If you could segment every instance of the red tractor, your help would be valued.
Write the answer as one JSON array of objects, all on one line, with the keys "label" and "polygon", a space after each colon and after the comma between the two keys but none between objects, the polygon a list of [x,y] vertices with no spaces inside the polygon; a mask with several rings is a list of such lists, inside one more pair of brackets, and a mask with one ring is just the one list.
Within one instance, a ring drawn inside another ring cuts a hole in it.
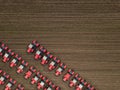
[{"label": "red tractor", "polygon": [[63,63],[61,63],[57,69],[55,73],[56,76],[58,76],[62,74],[62,72],[68,67]]},{"label": "red tractor", "polygon": [[78,83],[78,86],[77,84],[75,90],[83,90],[84,84],[82,83]]},{"label": "red tractor", "polygon": [[51,52],[47,52],[47,54],[43,56],[43,57],[41,61],[42,66],[43,65],[48,64],[48,63],[51,59],[53,56],[53,55],[49,53]]},{"label": "red tractor", "polygon": [[94,87],[87,83],[88,82],[84,79],[81,79],[77,86],[76,85],[76,90],[83,90],[83,87],[86,87],[86,90],[96,90]]},{"label": "red tractor", "polygon": [[0,78],[0,85],[3,85],[7,80],[10,76],[5,72],[3,72],[3,74]]},{"label": "red tractor", "polygon": [[10,49],[9,48],[8,52],[4,52],[6,53],[3,55],[3,62],[8,62],[15,53]]},{"label": "red tractor", "polygon": [[81,79],[80,81],[83,85],[87,87],[88,85],[87,81],[85,79]]},{"label": "red tractor", "polygon": [[44,89],[45,90],[60,90],[62,89],[58,86],[55,86],[55,84],[53,82],[49,81],[48,84]]},{"label": "red tractor", "polygon": [[45,85],[49,83],[49,82],[48,78],[44,76],[43,76],[41,80],[37,83],[37,88],[38,90],[43,89],[47,86]]},{"label": "red tractor", "polygon": [[0,68],[0,75],[3,71],[2,68],[1,70]]},{"label": "red tractor", "polygon": [[32,74],[36,72],[36,68],[34,66],[30,66],[29,70],[25,73],[25,77],[23,78],[27,79],[30,78]]},{"label": "red tractor", "polygon": [[18,84],[17,88],[14,90],[24,90],[24,86],[20,84]]},{"label": "red tractor", "polygon": [[31,79],[31,84],[33,84],[37,83],[39,79],[42,79],[43,75],[39,72],[37,72],[35,76]]},{"label": "red tractor", "polygon": [[22,73],[24,69],[24,68],[28,66],[28,62],[27,62],[23,60],[22,62],[17,69],[17,73]]},{"label": "red tractor", "polygon": [[21,57],[17,54],[16,54],[12,61],[10,63],[10,67],[16,67],[14,66],[18,65],[19,61],[23,60],[22,59],[22,57]]},{"label": "red tractor", "polygon": [[61,61],[55,57],[54,57],[52,61],[50,62],[49,66],[49,70],[52,70],[56,68],[57,66],[58,65],[59,65]]},{"label": "red tractor", "polygon": [[44,90],[54,90],[55,88],[55,84],[54,83],[50,81],[46,87],[45,86]]},{"label": "red tractor", "polygon": [[92,85],[88,84],[87,86],[87,90],[96,90]]},{"label": "red tractor", "polygon": [[69,69],[65,75],[63,77],[63,81],[67,81],[73,76],[74,72],[72,69]]},{"label": "red tractor", "polygon": [[43,56],[47,51],[42,45],[39,50],[36,51],[34,58],[37,60],[42,58]]},{"label": "red tractor", "polygon": [[79,82],[81,80],[81,76],[80,78],[79,74],[76,74],[71,80],[69,83],[69,86],[72,87],[76,86],[77,82]]},{"label": "red tractor", "polygon": [[41,45],[35,40],[33,40],[32,43],[29,44],[27,50],[28,53],[33,53],[37,48],[38,47]]},{"label": "red tractor", "polygon": [[5,85],[5,90],[13,90],[10,88],[14,87],[12,86],[16,84],[16,81],[14,79],[10,78],[10,79],[6,86]]},{"label": "red tractor", "polygon": [[55,86],[55,90],[60,90],[62,89],[58,86]]},{"label": "red tractor", "polygon": [[5,44],[1,43],[0,48],[0,56],[3,56],[5,52],[6,50],[7,52],[8,48]]}]

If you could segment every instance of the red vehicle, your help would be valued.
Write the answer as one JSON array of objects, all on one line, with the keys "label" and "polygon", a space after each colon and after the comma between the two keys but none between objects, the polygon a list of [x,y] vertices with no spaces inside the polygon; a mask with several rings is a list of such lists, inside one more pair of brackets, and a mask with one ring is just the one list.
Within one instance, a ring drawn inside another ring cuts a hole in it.
[{"label": "red vehicle", "polygon": [[39,50],[36,51],[34,58],[37,60],[42,58],[43,56],[47,51],[42,45]]},{"label": "red vehicle", "polygon": [[46,87],[45,86],[44,90],[53,90],[54,89],[55,90],[55,84],[50,81]]},{"label": "red vehicle", "polygon": [[83,90],[83,87],[86,87],[87,90],[95,90],[95,88],[86,82],[87,81],[83,79],[81,80],[80,81],[76,87],[76,90]]},{"label": "red vehicle", "polygon": [[96,90],[92,85],[88,84],[87,86],[87,90]]},{"label": "red vehicle", "polygon": [[63,63],[61,63],[59,67],[57,69],[55,73],[56,76],[58,76],[62,74],[62,72],[68,67]]},{"label": "red vehicle", "polygon": [[35,40],[33,40],[32,43],[29,44],[27,50],[28,53],[33,53],[36,49],[36,48],[40,46],[40,44]]},{"label": "red vehicle", "polygon": [[57,66],[61,61],[55,57],[54,57],[52,61],[50,62],[49,66],[49,70],[52,70],[56,68]]},{"label": "red vehicle", "polygon": [[3,85],[10,76],[5,72],[4,72],[2,76],[0,78],[0,85]]},{"label": "red vehicle", "polygon": [[53,55],[49,53],[51,52],[47,52],[47,54],[43,56],[42,61],[41,59],[41,64],[44,65],[48,63],[53,56]]},{"label": "red vehicle", "polygon": [[20,84],[19,83],[16,89],[17,90],[24,90],[24,86]]},{"label": "red vehicle", "polygon": [[41,80],[37,83],[37,88],[38,90],[43,89],[47,86],[45,85],[49,83],[49,82],[48,78],[44,76],[43,76]]},{"label": "red vehicle", "polygon": [[5,44],[1,43],[0,50],[0,56],[3,56],[5,52],[6,50],[7,52],[8,48]]},{"label": "red vehicle", "polygon": [[60,90],[62,89],[58,86],[54,86],[56,85],[50,81],[49,80],[48,85],[43,89],[46,90]]},{"label": "red vehicle", "polygon": [[0,68],[0,75],[3,71],[2,68],[1,70]]},{"label": "red vehicle", "polygon": [[31,83],[32,84],[34,84],[38,82],[38,80],[42,78],[44,76],[39,72],[37,72],[35,76],[32,78]]},{"label": "red vehicle", "polygon": [[76,86],[77,82],[81,80],[81,76],[80,78],[79,74],[76,74],[69,83],[69,86],[72,87]]},{"label": "red vehicle", "polygon": [[8,52],[6,52],[3,56],[3,62],[6,62],[10,60],[11,58],[15,53],[10,49],[9,48]]},{"label": "red vehicle", "polygon": [[29,70],[25,73],[25,79],[26,79],[30,78],[32,74],[36,72],[36,68],[34,66],[30,66]]},{"label": "red vehicle", "polygon": [[81,79],[80,81],[83,85],[87,87],[88,85],[87,81],[85,79]]},{"label": "red vehicle", "polygon": [[78,83],[78,84],[75,89],[76,90],[83,90],[84,84],[82,83]]},{"label": "red vehicle", "polygon": [[10,67],[12,67],[16,66],[19,62],[20,61],[22,60],[22,56],[21,58],[17,53],[14,58],[10,63]]},{"label": "red vehicle", "polygon": [[63,81],[67,81],[71,78],[74,73],[75,72],[71,69],[69,69],[65,75],[63,77]]},{"label": "red vehicle", "polygon": [[60,90],[62,89],[58,86],[55,86],[55,90]]},{"label": "red vehicle", "polygon": [[10,88],[14,87],[12,86],[16,84],[16,81],[14,79],[10,78],[10,79],[6,86],[5,85],[5,90],[13,90]]},{"label": "red vehicle", "polygon": [[22,73],[24,69],[24,68],[28,66],[28,62],[27,62],[23,60],[22,62],[17,69],[17,73]]}]

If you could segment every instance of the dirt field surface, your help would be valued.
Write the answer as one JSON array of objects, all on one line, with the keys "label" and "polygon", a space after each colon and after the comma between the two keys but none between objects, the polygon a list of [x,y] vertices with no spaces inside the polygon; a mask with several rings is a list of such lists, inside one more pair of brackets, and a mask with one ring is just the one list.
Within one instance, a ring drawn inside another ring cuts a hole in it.
[{"label": "dirt field surface", "polygon": [[[28,61],[30,65],[33,65],[57,85],[58,85],[64,90],[74,90],[74,88],[68,88],[68,82],[64,83],[62,80],[62,75],[59,77],[55,77],[54,71],[50,72],[48,70],[48,66],[43,67],[40,63],[34,60],[32,54],[26,54],[26,48],[28,44],[35,39],[42,45],[46,48],[56,56],[61,59],[61,61],[67,64],[68,68],[74,69],[76,73],[78,73],[89,82],[98,90],[120,90],[120,1],[118,0],[0,0],[0,39],[6,44],[13,50],[22,56],[24,60]],[[9,68],[9,63],[3,63],[1,57],[0,62],[0,68],[9,73],[18,83],[22,83],[25,87],[25,90],[37,90],[35,85],[31,85],[30,80],[25,80],[23,76],[25,72],[18,75],[16,72],[16,68]],[[0,90],[4,90],[4,86],[0,86]]]}]

